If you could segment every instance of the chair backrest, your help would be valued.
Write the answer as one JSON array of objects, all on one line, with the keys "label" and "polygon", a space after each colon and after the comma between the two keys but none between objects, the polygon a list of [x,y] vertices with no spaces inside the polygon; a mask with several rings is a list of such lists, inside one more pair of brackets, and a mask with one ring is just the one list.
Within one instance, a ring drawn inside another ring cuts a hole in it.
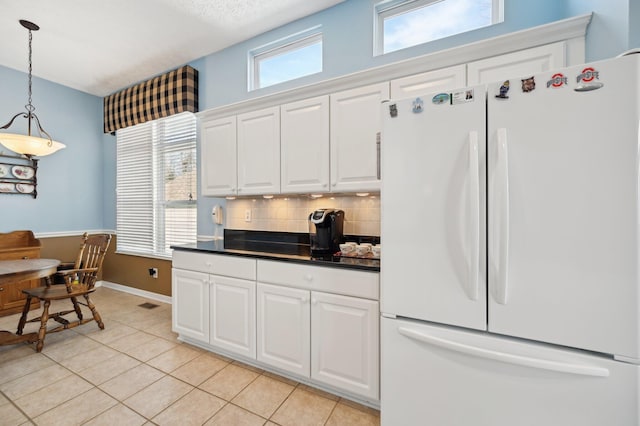
[{"label": "chair backrest", "polygon": [[78,278],[81,283],[93,286],[101,269],[104,258],[111,240],[111,234],[98,234],[90,235],[85,232],[82,237],[82,241],[78,255],[73,269],[95,269],[89,273],[82,273]]}]

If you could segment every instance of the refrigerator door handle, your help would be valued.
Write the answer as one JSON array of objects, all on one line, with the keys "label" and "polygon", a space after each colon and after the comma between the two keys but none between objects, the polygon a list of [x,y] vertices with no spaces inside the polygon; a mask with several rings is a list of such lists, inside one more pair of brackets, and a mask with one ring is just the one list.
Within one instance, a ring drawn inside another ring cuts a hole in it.
[{"label": "refrigerator door handle", "polygon": [[469,197],[467,217],[469,221],[468,242],[469,255],[468,274],[468,296],[470,300],[478,301],[479,293],[479,261],[480,237],[479,233],[480,221],[480,199],[479,176],[479,162],[478,131],[471,131],[469,134],[469,168],[468,191]]},{"label": "refrigerator door handle", "polygon": [[376,157],[377,161],[376,168],[377,166],[376,173],[377,179],[380,180],[381,178],[381,132],[377,132],[376,135]]},{"label": "refrigerator door handle", "polygon": [[475,357],[483,358],[500,362],[532,368],[584,376],[607,377],[610,375],[608,368],[543,359],[507,353],[473,346],[429,335],[424,334],[406,327],[398,327],[398,332],[406,337],[434,346]]},{"label": "refrigerator door handle", "polygon": [[497,270],[496,301],[500,304],[506,304],[508,293],[508,274],[509,252],[509,190],[508,167],[508,152],[507,133],[506,128],[499,128],[497,131],[497,162],[495,176],[495,196],[497,201],[494,205],[497,211],[494,229],[498,234],[496,239],[498,243],[496,256],[498,260]]}]

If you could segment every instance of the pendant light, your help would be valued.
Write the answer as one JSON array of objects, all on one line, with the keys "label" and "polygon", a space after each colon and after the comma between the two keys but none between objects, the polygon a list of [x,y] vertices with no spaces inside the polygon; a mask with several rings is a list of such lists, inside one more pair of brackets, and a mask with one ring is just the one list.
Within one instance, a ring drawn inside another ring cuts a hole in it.
[{"label": "pendant light", "polygon": [[[39,26],[31,22],[24,20],[19,20],[20,24],[29,31],[29,61],[28,84],[28,104],[25,105],[26,111],[14,115],[6,125],[0,127],[0,129],[8,129],[13,123],[16,118],[20,116],[27,119],[28,125],[28,130],[27,135],[7,133],[0,133],[0,143],[12,151],[24,155],[29,158],[33,156],[43,156],[51,154],[66,146],[59,142],[53,141],[51,137],[42,127],[39,119],[34,112],[35,108],[32,104],[32,31],[39,31]],[[32,120],[36,123],[39,136],[31,136]]]}]

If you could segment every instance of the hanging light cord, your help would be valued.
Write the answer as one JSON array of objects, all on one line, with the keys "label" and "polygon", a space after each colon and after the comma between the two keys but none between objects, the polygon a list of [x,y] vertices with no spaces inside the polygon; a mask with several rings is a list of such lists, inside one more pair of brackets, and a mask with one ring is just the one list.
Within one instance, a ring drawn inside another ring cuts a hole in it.
[{"label": "hanging light cord", "polygon": [[[28,103],[25,107],[31,114],[36,109],[32,104],[32,39],[33,37],[31,28],[29,30],[29,40],[28,44],[29,48],[28,65]],[[30,128],[29,133],[30,135]]]},{"label": "hanging light cord", "polygon": [[20,23],[26,28],[28,29],[29,35],[29,53],[28,60],[29,58],[28,79],[28,104],[25,106],[27,113],[22,112],[14,115],[8,123],[0,128],[3,129],[8,129],[13,123],[13,122],[17,117],[22,115],[23,118],[27,118],[28,122],[28,136],[31,136],[31,120],[34,119],[37,125],[38,131],[41,137],[44,135],[48,140],[48,146],[52,146],[53,142],[51,136],[43,129],[37,116],[34,112],[35,108],[32,104],[32,37],[33,39],[32,28],[36,30],[40,28],[29,22],[25,24],[21,21]]}]

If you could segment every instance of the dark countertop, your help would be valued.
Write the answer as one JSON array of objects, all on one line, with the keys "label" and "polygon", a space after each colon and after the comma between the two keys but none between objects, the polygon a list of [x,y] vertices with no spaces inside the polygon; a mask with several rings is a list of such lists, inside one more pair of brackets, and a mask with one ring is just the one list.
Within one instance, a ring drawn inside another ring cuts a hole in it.
[{"label": "dark countertop", "polygon": [[170,247],[175,250],[188,251],[246,257],[269,260],[285,261],[295,263],[331,267],[378,272],[380,271],[380,259],[366,259],[335,256],[329,256],[326,258],[313,258],[308,255],[292,254],[286,254],[271,252],[225,248],[224,240],[213,240],[215,241],[198,242],[194,244],[190,244]]}]

